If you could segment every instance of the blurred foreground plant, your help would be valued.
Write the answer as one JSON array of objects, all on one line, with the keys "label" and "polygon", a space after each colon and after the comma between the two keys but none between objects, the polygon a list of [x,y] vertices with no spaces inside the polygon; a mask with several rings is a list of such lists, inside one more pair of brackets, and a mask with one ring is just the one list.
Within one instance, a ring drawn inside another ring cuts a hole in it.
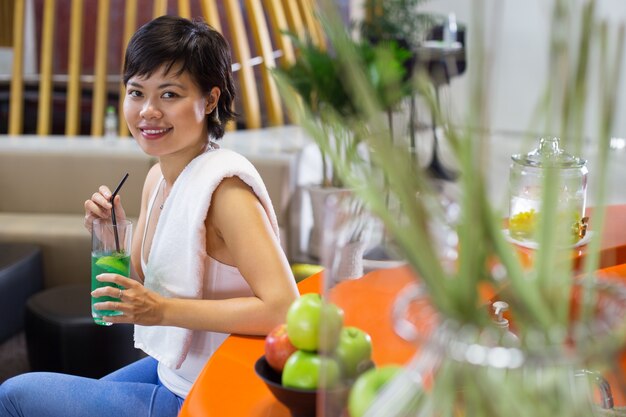
[{"label": "blurred foreground plant", "polygon": [[[349,106],[317,105],[307,97],[293,72],[276,73],[281,90],[298,121],[329,156],[337,173],[384,223],[409,265],[413,268],[438,314],[440,325],[402,378],[382,394],[369,415],[408,415],[410,409],[417,415],[472,415],[585,416],[596,412],[586,376],[582,385],[574,382],[575,373],[588,368],[602,372],[614,366],[615,352],[623,345],[626,322],[626,299],[620,289],[608,293],[596,281],[593,273],[598,267],[599,232],[591,241],[585,261],[585,275],[576,281],[568,241],[571,224],[559,221],[555,200],[560,180],[557,169],[547,170],[543,186],[539,246],[530,265],[523,265],[514,247],[503,237],[501,215],[489,202],[486,189],[487,133],[474,127],[487,125],[491,51],[487,42],[484,3],[478,0],[473,2],[468,55],[473,63],[469,70],[470,100],[466,122],[456,128],[439,109],[428,76],[419,72],[411,81],[410,91],[419,91],[445,132],[459,166],[460,217],[454,225],[459,244],[454,269],[446,268],[430,226],[434,220],[445,218],[436,190],[407,147],[393,142],[389,124],[385,120],[386,103],[370,73],[372,62],[364,59],[358,45],[346,31],[331,1],[323,1],[322,17],[330,45],[328,54]],[[615,114],[617,89],[624,46],[624,26],[613,32],[608,23],[597,18],[594,1],[554,0],[551,28],[549,76],[536,118],[543,133],[558,136],[574,145],[581,143],[589,92],[599,93],[599,124],[594,142],[599,150],[592,189],[596,192],[594,226],[600,232],[604,226],[604,201],[609,140]],[[492,351],[493,346],[483,340],[483,330],[495,327],[482,294],[485,287],[510,304],[519,344],[512,350]],[[604,324],[603,300],[615,300],[610,325]],[[379,67],[385,67],[384,57],[392,55],[392,50],[375,55]],[[599,78],[591,80],[592,63]],[[607,326],[600,333],[595,326],[600,322]],[[597,51],[597,59],[590,59],[591,51]],[[307,70],[315,75],[314,65]]]}]

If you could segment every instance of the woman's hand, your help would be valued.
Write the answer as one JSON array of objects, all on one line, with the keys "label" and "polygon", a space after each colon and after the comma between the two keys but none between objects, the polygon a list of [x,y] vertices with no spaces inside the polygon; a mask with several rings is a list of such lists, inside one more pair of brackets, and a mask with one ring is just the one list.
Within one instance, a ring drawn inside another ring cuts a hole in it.
[{"label": "woman's hand", "polygon": [[103,320],[110,323],[130,323],[149,326],[150,325],[157,325],[162,322],[164,305],[167,298],[147,289],[140,283],[134,280],[117,274],[106,273],[97,276],[96,279],[103,282],[110,282],[118,285],[124,288],[121,293],[119,288],[111,286],[102,287],[92,291],[91,295],[95,297],[110,296],[108,297],[120,298],[120,302],[114,301],[107,301],[94,304],[94,308],[98,310],[111,310],[120,311],[123,315],[113,316],[102,316]]},{"label": "woman's hand", "polygon": [[[87,230],[91,232],[93,227],[93,221],[98,218],[103,219],[111,218],[112,210],[113,206],[110,201],[111,195],[110,189],[107,186],[103,185],[99,187],[98,191],[93,194],[90,199],[86,200],[84,204],[85,212],[84,225]],[[124,209],[121,204],[121,199],[119,195],[117,195],[114,200],[115,212],[117,220],[121,221],[126,218]]]}]

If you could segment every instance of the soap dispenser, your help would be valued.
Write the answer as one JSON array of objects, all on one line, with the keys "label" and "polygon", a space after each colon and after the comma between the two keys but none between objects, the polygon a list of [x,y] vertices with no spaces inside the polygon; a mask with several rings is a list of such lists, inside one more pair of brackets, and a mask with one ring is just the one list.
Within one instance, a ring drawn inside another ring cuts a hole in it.
[{"label": "soap dispenser", "polygon": [[519,346],[519,339],[514,333],[510,331],[509,325],[509,321],[504,317],[504,313],[509,309],[509,305],[504,301],[496,301],[492,303],[492,308],[495,316],[494,323],[500,332],[499,339],[499,344],[505,347],[515,347]]}]

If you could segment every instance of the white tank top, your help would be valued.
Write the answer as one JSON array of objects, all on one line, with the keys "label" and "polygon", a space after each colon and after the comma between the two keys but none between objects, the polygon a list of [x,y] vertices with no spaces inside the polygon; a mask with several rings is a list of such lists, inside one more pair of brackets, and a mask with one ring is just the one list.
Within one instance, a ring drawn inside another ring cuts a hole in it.
[{"label": "white tank top", "polygon": [[[213,332],[194,331],[190,348],[186,358],[179,369],[172,369],[160,363],[158,365],[158,376],[165,387],[180,397],[185,398],[190,390],[192,385],[208,360],[229,334]],[[205,263],[205,270],[203,290],[203,299],[224,299],[238,297],[252,296],[253,292],[237,268],[220,262],[207,255]],[[141,269],[145,275],[147,269],[147,265],[144,259],[144,243],[147,231],[148,221],[156,198],[157,192],[162,181],[163,177],[153,192],[147,208],[146,225],[143,235],[141,247]]]}]

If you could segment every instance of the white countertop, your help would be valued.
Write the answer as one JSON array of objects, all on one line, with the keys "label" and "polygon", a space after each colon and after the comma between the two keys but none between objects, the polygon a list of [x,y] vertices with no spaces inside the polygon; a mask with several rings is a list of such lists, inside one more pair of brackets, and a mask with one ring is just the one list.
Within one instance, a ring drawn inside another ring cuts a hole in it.
[{"label": "white countertop", "polygon": [[[266,157],[295,154],[313,143],[298,126],[281,126],[261,129],[249,130],[227,131],[222,139],[218,142],[221,147],[234,150],[246,156],[262,155]],[[114,153],[119,152],[144,154],[132,137],[116,138],[97,138],[90,136],[74,136],[74,137],[59,135],[40,136],[34,135],[20,135],[16,136],[0,135],[0,150],[22,151],[65,152],[70,149],[75,152],[109,152]]]},{"label": "white countertop", "polygon": [[[282,126],[253,130],[228,131],[219,143],[222,147],[234,150],[249,158],[259,157],[278,160],[292,158],[297,154],[301,156],[297,163],[318,165],[319,155],[313,143],[299,126]],[[108,139],[94,139],[89,136],[79,136],[66,141],[67,136],[49,136],[43,137],[32,135],[14,136],[0,135],[0,153],[4,150],[18,151],[67,152],[69,148],[75,151],[110,153],[135,153],[139,156],[144,154],[132,138]],[[511,155],[515,153],[528,152],[534,144],[525,144],[523,136],[506,134],[494,134],[489,140],[488,171],[489,195],[496,207],[504,207],[508,202],[508,175]],[[606,203],[611,204],[622,204],[626,202],[626,149],[612,149],[610,153]],[[596,197],[597,186],[594,182],[594,174],[596,170],[597,146],[587,142],[581,156],[588,160],[589,175],[588,198],[588,205],[593,205]],[[421,163],[425,165],[432,145],[432,139],[428,132],[423,132],[418,138]],[[445,156],[445,143],[443,143],[444,160],[449,161]]]}]

